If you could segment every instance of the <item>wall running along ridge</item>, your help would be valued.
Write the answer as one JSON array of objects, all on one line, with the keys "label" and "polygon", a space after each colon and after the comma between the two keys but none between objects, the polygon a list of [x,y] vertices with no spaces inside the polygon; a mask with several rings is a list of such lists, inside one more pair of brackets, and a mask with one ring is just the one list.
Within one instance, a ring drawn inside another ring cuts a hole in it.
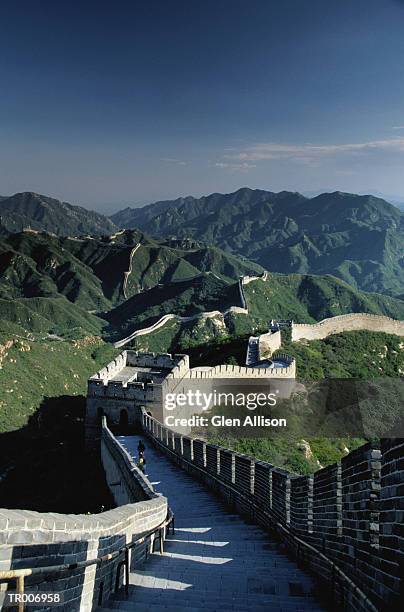
[{"label": "wall running along ridge", "polygon": [[325,319],[315,324],[292,324],[292,341],[299,341],[303,339],[310,340],[318,340],[323,339],[331,335],[348,331],[363,330],[378,332],[383,332],[399,336],[404,336],[404,321],[396,320],[385,316],[362,313],[353,313],[345,315],[341,315]]},{"label": "wall running along ridge", "polygon": [[129,258],[129,264],[128,271],[124,272],[123,289],[123,295],[126,300],[128,298],[127,291],[127,286],[129,278],[132,272],[133,262],[133,258],[137,250],[140,248],[141,244],[139,243],[131,250]]},{"label": "wall running along ridge", "polygon": [[305,567],[321,578],[325,585],[344,601],[347,608],[358,611],[399,609],[402,593],[402,569],[404,561],[404,541],[402,529],[404,508],[404,441],[400,439],[383,439],[380,444],[369,443],[350,453],[341,460],[308,476],[297,476],[266,463],[224,448],[182,435],[167,428],[143,411],[143,426],[151,439],[172,461],[221,495],[232,508],[279,536]]},{"label": "wall running along ridge", "polygon": [[[70,515],[51,513],[41,513],[25,510],[0,509],[0,572],[29,567],[33,568],[76,563],[97,558],[115,551],[161,524],[167,517],[167,499],[156,494],[147,478],[139,471],[128,454],[104,424],[102,430],[101,459],[106,475],[107,482],[118,508],[94,515]],[[87,612],[107,602],[116,585],[122,586],[122,567],[118,574],[118,565],[123,559],[123,553],[116,558],[86,568],[76,569],[53,575],[56,579],[50,583],[43,583],[43,577],[33,575],[25,579],[28,590],[53,590],[64,594],[63,610]],[[135,547],[133,562],[142,562],[153,536],[149,536],[144,544]]]},{"label": "wall running along ridge", "polygon": [[164,326],[168,322],[173,320],[181,324],[197,320],[202,320],[208,318],[223,317],[229,313],[242,314],[248,314],[248,306],[244,291],[244,285],[254,280],[260,279],[265,281],[268,277],[268,273],[264,273],[262,276],[250,277],[249,276],[240,278],[238,283],[241,306],[232,306],[224,311],[211,311],[197,314],[190,316],[182,316],[171,313],[164,315],[155,323],[147,327],[136,330],[126,337],[114,343],[114,347],[119,348],[124,346],[136,338],[141,336],[150,334]]}]

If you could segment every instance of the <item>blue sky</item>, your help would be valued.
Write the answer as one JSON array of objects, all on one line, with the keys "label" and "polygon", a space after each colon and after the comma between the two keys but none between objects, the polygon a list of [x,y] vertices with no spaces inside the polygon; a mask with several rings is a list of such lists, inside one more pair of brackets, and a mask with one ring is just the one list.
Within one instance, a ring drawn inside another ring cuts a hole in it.
[{"label": "blue sky", "polygon": [[0,195],[29,189],[107,211],[165,198],[231,191],[245,185],[273,190],[315,191],[324,189],[381,192],[404,199],[404,2],[397,0],[202,0],[155,0],[122,2],[35,2],[22,0],[17,3],[0,3]]}]

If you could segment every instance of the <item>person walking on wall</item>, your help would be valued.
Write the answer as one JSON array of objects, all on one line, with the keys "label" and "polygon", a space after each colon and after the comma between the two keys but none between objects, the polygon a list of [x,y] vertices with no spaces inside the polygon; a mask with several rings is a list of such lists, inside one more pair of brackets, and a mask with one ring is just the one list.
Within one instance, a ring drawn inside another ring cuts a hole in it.
[{"label": "person walking on wall", "polygon": [[137,465],[142,472],[145,473],[145,466],[146,462],[145,460],[144,453],[143,452],[139,452],[138,461]]}]

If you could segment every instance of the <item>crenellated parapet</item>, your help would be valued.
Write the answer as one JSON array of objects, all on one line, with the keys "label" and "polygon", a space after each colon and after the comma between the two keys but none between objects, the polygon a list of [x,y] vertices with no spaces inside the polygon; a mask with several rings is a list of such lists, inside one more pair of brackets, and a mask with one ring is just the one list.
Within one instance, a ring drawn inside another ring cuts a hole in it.
[{"label": "crenellated parapet", "polygon": [[292,324],[292,341],[309,340],[318,340],[326,338],[330,335],[350,331],[363,330],[377,332],[382,332],[399,336],[404,336],[404,321],[393,319],[385,316],[366,313],[351,313],[344,315],[340,315],[330,318],[325,319],[315,324]]},{"label": "crenellated parapet", "polygon": [[[189,359],[187,355],[174,355],[166,353],[141,352],[130,350],[123,350],[117,357],[96,373],[88,380],[101,380],[106,384],[118,376],[126,368],[133,368],[133,375],[141,368],[148,368],[153,370],[153,375],[158,377],[159,370],[161,374],[160,378],[177,369],[179,370],[189,368]],[[121,379],[124,383],[126,379]]]},{"label": "crenellated parapet", "polygon": [[90,380],[98,380],[107,381],[113,378],[114,375],[118,372],[126,365],[127,355],[127,351],[123,351],[113,360],[95,374],[92,376]]},{"label": "crenellated parapet", "polygon": [[186,436],[169,429],[143,412],[143,427],[155,444],[179,466],[223,497],[228,505],[270,531],[275,531],[302,564],[318,576],[343,599],[348,609],[374,612],[378,609],[398,609],[401,601],[404,548],[402,533],[404,498],[404,439],[390,439],[369,443],[349,453],[339,461],[308,476],[298,476],[259,460],[204,441]]},{"label": "crenellated parapet", "polygon": [[262,368],[224,364],[210,367],[211,368],[194,368],[189,371],[189,378],[194,379],[249,378],[258,378],[262,379],[273,378],[295,378],[296,370],[296,366],[294,358],[284,354],[278,354],[279,358],[284,357],[289,361],[287,367],[260,367]]},{"label": "crenellated parapet", "polygon": [[[126,554],[138,566],[148,555],[155,537],[154,531],[166,520],[168,510],[167,499],[155,493],[150,482],[138,469],[129,455],[104,424],[102,429],[101,462],[105,472],[107,484],[118,507],[102,513],[93,515],[71,515],[55,513],[42,513],[25,510],[0,509],[0,580],[3,572],[18,574],[25,569],[25,589],[31,591],[51,591],[59,594],[63,598],[62,605],[55,606],[55,610],[68,610],[72,612],[89,612],[106,603],[112,594],[122,586],[124,577],[123,566]],[[144,540],[126,553],[124,548],[143,536]],[[0,608],[2,594],[0,590]],[[42,568],[47,568],[44,574]]]},{"label": "crenellated parapet", "polygon": [[110,381],[107,385],[102,381],[95,380],[95,381],[90,380],[88,383],[88,398],[113,398],[127,400],[152,401],[155,395],[155,391],[156,385],[152,382],[135,382],[135,381],[126,383],[122,381]]},{"label": "crenellated parapet", "polygon": [[88,380],[86,416],[85,426],[87,447],[94,447],[99,445],[101,430],[101,418],[105,415],[110,426],[124,431],[128,426],[135,426],[140,417],[140,408],[143,406],[158,416],[162,414],[163,394],[189,373],[189,356],[180,354],[174,355],[167,353],[141,352],[125,350],[113,360]]}]

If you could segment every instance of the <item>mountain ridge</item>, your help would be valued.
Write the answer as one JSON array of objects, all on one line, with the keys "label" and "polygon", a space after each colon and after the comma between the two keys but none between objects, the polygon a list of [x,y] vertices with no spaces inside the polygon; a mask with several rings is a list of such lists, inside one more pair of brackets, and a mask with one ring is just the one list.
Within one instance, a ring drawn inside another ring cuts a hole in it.
[{"label": "mountain ridge", "polygon": [[385,200],[369,195],[358,195],[337,191],[308,198],[296,192],[282,191],[278,193],[242,188],[231,194],[213,194],[199,198],[190,197],[169,201],[158,202],[139,209],[126,210],[124,218],[117,213],[111,217],[116,224],[134,225],[157,236],[188,237],[215,244],[226,251],[244,256],[271,271],[281,273],[296,272],[304,274],[332,274],[362,290],[400,295],[404,284],[404,215],[402,211]]},{"label": "mountain ridge", "polygon": [[99,235],[111,233],[117,229],[110,219],[100,213],[34,192],[21,192],[13,195],[0,197],[0,226],[10,232],[18,232],[28,228],[39,231],[46,231],[61,235],[69,235],[92,234]]},{"label": "mountain ridge", "polygon": [[260,266],[223,252],[216,248],[189,241],[155,241],[143,233],[135,231],[118,232],[108,237],[75,238],[58,236],[44,232],[25,231],[0,237],[0,312],[4,318],[33,328],[44,329],[47,325],[52,329],[52,307],[55,313],[55,330],[62,326],[83,327],[86,322],[91,330],[103,327],[106,323],[95,315],[109,311],[134,296],[154,288],[185,281],[198,283],[197,278],[210,272],[225,286],[237,281],[240,275],[251,274],[260,274],[264,271]]}]

